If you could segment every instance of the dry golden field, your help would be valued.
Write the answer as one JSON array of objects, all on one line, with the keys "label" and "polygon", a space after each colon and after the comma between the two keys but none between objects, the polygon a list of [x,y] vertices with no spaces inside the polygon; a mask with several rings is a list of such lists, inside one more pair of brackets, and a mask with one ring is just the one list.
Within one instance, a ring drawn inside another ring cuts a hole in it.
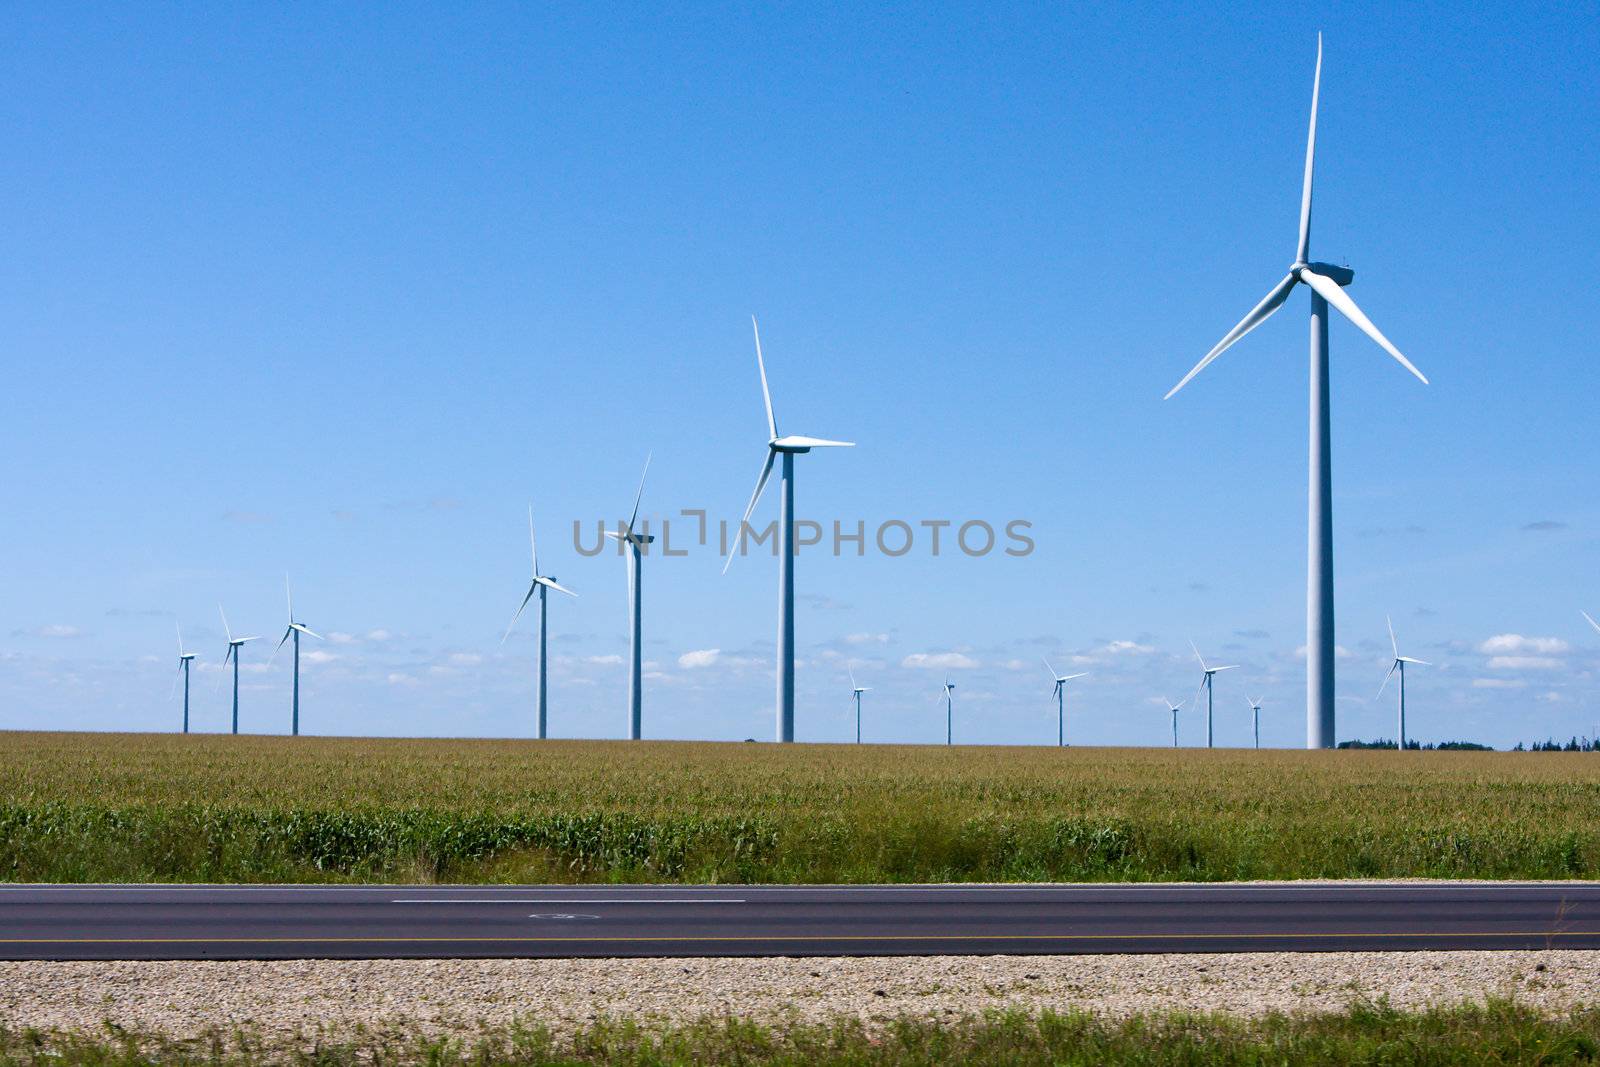
[{"label": "dry golden field", "polygon": [[1345,752],[999,747],[826,746],[710,743],[429,740],[21,733],[0,733],[0,879],[29,881],[310,881],[387,879],[405,881],[753,881],[1172,880],[1408,876],[1511,878],[1592,877],[1600,868],[1600,755],[1587,753]]}]

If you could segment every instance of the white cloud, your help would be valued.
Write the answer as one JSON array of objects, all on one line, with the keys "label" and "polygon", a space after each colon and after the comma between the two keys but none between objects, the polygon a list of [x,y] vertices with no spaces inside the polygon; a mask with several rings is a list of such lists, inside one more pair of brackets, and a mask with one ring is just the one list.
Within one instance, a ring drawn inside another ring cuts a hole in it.
[{"label": "white cloud", "polygon": [[1482,642],[1478,648],[1482,654],[1498,656],[1511,655],[1526,655],[1551,656],[1564,655],[1570,651],[1570,645],[1564,640],[1552,637],[1528,637],[1518,634],[1508,633],[1493,636]]},{"label": "white cloud", "polygon": [[845,642],[852,645],[886,644],[890,641],[888,633],[854,633],[845,637]]},{"label": "white cloud", "polygon": [[696,650],[684,653],[678,657],[678,664],[681,668],[690,669],[711,666],[716,662],[721,654],[721,649],[712,649]]},{"label": "white cloud", "polygon": [[1488,661],[1488,668],[1494,670],[1547,670],[1556,669],[1562,666],[1562,660],[1544,656],[1493,656]]},{"label": "white cloud", "polygon": [[389,685],[408,686],[414,686],[418,684],[418,680],[412,676],[401,672],[392,672],[387,675],[387,681]]},{"label": "white cloud", "polygon": [[342,645],[352,644],[357,642],[358,638],[354,635],[348,633],[336,631],[329,631],[326,636],[328,641],[333,644]]},{"label": "white cloud", "polygon": [[307,662],[314,664],[325,664],[336,660],[342,657],[332,653],[318,649],[313,649],[306,652],[302,653],[302,659]]},{"label": "white cloud", "polygon": [[370,631],[365,635],[367,640],[375,642],[384,642],[392,639],[393,634],[386,629],[378,628]]},{"label": "white cloud", "polygon": [[450,654],[449,659],[450,664],[457,666],[474,666],[482,663],[483,658],[479,653],[461,652]]},{"label": "white cloud", "polygon": [[604,655],[593,655],[586,657],[585,662],[594,665],[620,665],[623,661],[623,657],[618,654],[606,654]]},{"label": "white cloud", "polygon": [[979,666],[978,661],[964,654],[955,652],[945,653],[915,653],[905,657],[900,665],[904,668],[923,669],[944,669],[948,670],[973,669]]},{"label": "white cloud", "polygon": [[1518,680],[1491,678],[1479,678],[1472,681],[1472,687],[1479,689],[1512,689],[1523,688],[1527,683]]},{"label": "white cloud", "polygon": [[1148,654],[1155,651],[1152,646],[1142,645],[1136,642],[1128,640],[1114,640],[1104,646],[1101,651],[1109,655],[1128,654]]},{"label": "white cloud", "polygon": [[56,639],[69,639],[83,636],[83,631],[76,626],[64,624],[48,624],[27,630],[17,630],[12,633],[12,637],[23,637],[27,636]]},{"label": "white cloud", "polygon": [[1011,659],[1006,661],[1003,665],[1007,670],[1017,671],[1027,669],[1030,665],[1029,661],[1018,659]]},{"label": "white cloud", "polygon": [[[1353,654],[1347,647],[1340,645],[1335,645],[1335,659],[1347,659],[1352,658]],[[1307,646],[1303,644],[1296,648],[1295,653],[1295,657],[1302,660],[1307,658]]]}]

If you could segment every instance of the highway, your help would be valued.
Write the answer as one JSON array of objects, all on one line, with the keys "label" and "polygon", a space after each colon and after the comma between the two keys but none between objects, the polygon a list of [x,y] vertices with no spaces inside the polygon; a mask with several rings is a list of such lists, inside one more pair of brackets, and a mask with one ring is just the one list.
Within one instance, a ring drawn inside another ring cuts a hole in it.
[{"label": "highway", "polygon": [[937,886],[0,886],[0,959],[280,959],[284,958],[766,956],[1600,948],[1600,883],[1294,883],[1193,885]]}]

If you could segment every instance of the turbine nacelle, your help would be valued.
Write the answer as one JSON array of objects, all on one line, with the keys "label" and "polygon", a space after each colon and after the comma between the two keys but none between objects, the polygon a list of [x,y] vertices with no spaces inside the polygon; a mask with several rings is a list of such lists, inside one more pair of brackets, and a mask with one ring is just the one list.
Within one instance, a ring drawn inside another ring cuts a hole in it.
[{"label": "turbine nacelle", "polygon": [[1322,262],[1314,262],[1308,263],[1302,262],[1291,265],[1290,274],[1298,281],[1303,281],[1302,272],[1308,270],[1334,281],[1340,287],[1347,287],[1353,282],[1354,274],[1353,269],[1346,266],[1338,266]]}]

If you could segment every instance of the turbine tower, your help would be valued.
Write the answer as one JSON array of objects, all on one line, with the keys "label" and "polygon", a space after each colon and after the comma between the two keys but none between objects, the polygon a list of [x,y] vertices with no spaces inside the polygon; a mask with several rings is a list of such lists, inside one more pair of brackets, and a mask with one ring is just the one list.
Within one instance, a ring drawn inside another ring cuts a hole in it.
[{"label": "turbine tower", "polygon": [[[197,654],[185,651],[181,630],[181,625],[177,625],[178,657],[178,671],[182,675],[184,699],[183,704],[183,733],[187,735],[190,731],[190,675],[191,665]],[[175,687],[177,679],[173,680]]]},{"label": "turbine tower", "polygon": [[258,640],[258,637],[252,636],[235,638],[231,633],[224,611],[219,602],[219,615],[221,615],[227,640],[227,650],[225,654],[224,667],[232,660],[232,704],[231,733],[237,736],[239,723],[239,658],[242,645],[250,641]]},{"label": "turbine tower", "polygon": [[321,636],[297,621],[294,614],[288,576],[286,575],[286,595],[288,610],[288,623],[282,638],[272,654],[273,659],[286,642],[292,639],[293,643],[292,656],[292,709],[291,736],[299,736],[300,704],[300,638],[302,634],[322,640]]},{"label": "turbine tower", "polygon": [[532,509],[530,503],[528,511],[530,542],[532,561],[532,578],[527,592],[502,638],[501,645],[505,643],[520,616],[536,593],[539,597],[537,650],[538,668],[536,687],[536,704],[537,738],[542,740],[547,738],[547,591],[553,589],[575,598],[578,594],[557,583],[555,576],[541,576],[538,566]]},{"label": "turbine tower", "polygon": [[1058,705],[1058,747],[1064,747],[1064,692],[1065,682],[1087,676],[1088,672],[1083,672],[1067,675],[1059,675],[1045,659],[1044,663],[1054,681],[1054,696]]},{"label": "turbine tower", "polygon": [[947,719],[947,746],[953,745],[953,692],[955,685],[950,682],[947,676],[940,694],[946,705]]},{"label": "turbine tower", "polygon": [[[630,642],[629,707],[629,739],[638,741],[642,736],[642,611],[641,603],[642,556],[655,538],[651,535],[634,531],[646,478],[653,453],[647,457],[630,519],[623,531],[605,531],[607,536],[617,540],[628,556],[629,594],[631,623]],[[543,659],[541,654],[541,675]]]},{"label": "turbine tower", "polygon": [[870,691],[870,687],[860,687],[854,678],[852,668],[847,667],[853,689],[855,708],[856,744],[861,744],[861,700],[863,692]]},{"label": "turbine tower", "polygon": [[1205,692],[1206,700],[1206,748],[1213,748],[1213,679],[1215,674],[1230,669],[1235,669],[1237,665],[1214,667],[1208,667],[1192,641],[1191,646],[1203,669],[1203,677],[1195,698],[1197,702],[1201,691]]},{"label": "turbine tower", "polygon": [[1406,664],[1421,665],[1433,665],[1425,661],[1400,655],[1391,619],[1386,618],[1391,639],[1393,658],[1391,667],[1374,699],[1381,697],[1390,679],[1398,673],[1398,706],[1397,751],[1404,751],[1406,743],[1405,672]]},{"label": "turbine tower", "polygon": [[1310,347],[1307,638],[1307,748],[1332,748],[1335,743],[1335,665],[1328,322],[1328,305],[1332,305],[1425,385],[1428,379],[1379,331],[1343,289],[1354,281],[1352,269],[1309,260],[1313,172],[1322,51],[1320,33],[1304,171],[1298,240],[1295,257],[1287,275],[1166,395],[1169,399],[1226,350],[1273,314],[1285,301],[1298,283],[1311,289]]},{"label": "turbine tower", "polygon": [[1168,707],[1171,714],[1171,721],[1173,744],[1174,749],[1178,747],[1178,714],[1185,702],[1181,702],[1177,704],[1172,703],[1169,698],[1163,698]]},{"label": "turbine tower", "polygon": [[1246,697],[1247,702],[1252,711],[1253,726],[1254,748],[1258,750],[1260,748],[1259,735],[1259,717],[1262,704],[1259,698],[1253,699]]},{"label": "turbine tower", "polygon": [[795,548],[793,543],[794,513],[794,457],[820,447],[851,447],[854,443],[796,435],[779,436],[760,344],[756,318],[751,316],[769,436],[765,459],[753,493],[740,524],[723,570],[725,575],[735,554],[741,549],[748,521],[758,503],[777,459],[782,456],[781,465],[777,549],[779,557],[779,609],[777,643],[776,711],[776,741],[791,743],[794,739],[794,570]]}]

